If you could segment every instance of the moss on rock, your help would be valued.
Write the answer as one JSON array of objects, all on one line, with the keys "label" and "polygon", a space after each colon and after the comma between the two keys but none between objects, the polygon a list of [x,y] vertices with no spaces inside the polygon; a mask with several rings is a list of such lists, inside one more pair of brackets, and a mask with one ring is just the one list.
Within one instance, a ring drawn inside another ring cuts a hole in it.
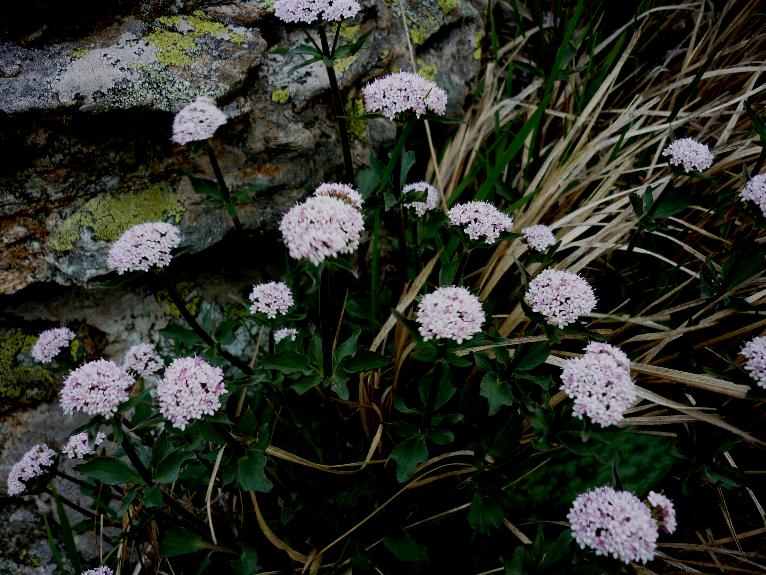
[{"label": "moss on rock", "polygon": [[285,104],[289,101],[290,97],[290,91],[289,87],[284,87],[286,88],[277,89],[272,92],[271,96],[271,100],[280,104]]},{"label": "moss on rock", "polygon": [[55,390],[56,382],[49,372],[42,367],[24,365],[19,361],[19,357],[29,353],[37,338],[15,331],[7,335],[0,337],[0,413],[14,409],[20,406],[40,402],[50,397]]}]

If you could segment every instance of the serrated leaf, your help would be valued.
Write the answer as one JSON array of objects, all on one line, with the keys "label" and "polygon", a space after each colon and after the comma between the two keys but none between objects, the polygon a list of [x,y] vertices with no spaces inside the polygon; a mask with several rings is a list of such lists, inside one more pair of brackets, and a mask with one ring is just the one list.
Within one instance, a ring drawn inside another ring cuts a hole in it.
[{"label": "serrated leaf", "polygon": [[384,545],[398,560],[408,562],[416,562],[425,561],[428,557],[425,547],[418,544],[406,531],[403,531],[396,536],[388,537],[383,541]]},{"label": "serrated leaf", "polygon": [[268,357],[261,360],[261,367],[268,369],[275,369],[281,372],[286,373],[306,372],[310,371],[310,366],[306,355],[288,350],[277,354],[271,357]]},{"label": "serrated leaf", "polygon": [[513,405],[514,397],[512,389],[510,385],[500,379],[496,374],[488,373],[482,379],[480,385],[480,395],[486,398],[489,404],[489,415],[493,415],[497,413],[501,407]]},{"label": "serrated leaf", "polygon": [[178,450],[172,452],[160,461],[154,472],[154,480],[159,483],[171,483],[177,480],[183,463],[193,458],[193,455],[183,450]]},{"label": "serrated leaf", "polygon": [[145,488],[143,494],[143,502],[146,507],[151,508],[159,508],[163,507],[163,495],[161,487],[159,485],[155,485],[150,487]]},{"label": "serrated leaf", "polygon": [[416,435],[402,442],[392,451],[390,457],[397,463],[396,476],[397,480],[401,483],[407,480],[415,469],[417,465],[427,460],[428,452],[425,439],[423,435]]},{"label": "serrated leaf", "polygon": [[494,528],[500,527],[502,523],[503,511],[498,503],[477,493],[473,497],[468,515],[468,522],[472,529],[483,534],[488,534]]},{"label": "serrated leaf", "polygon": [[[539,342],[524,350],[524,354],[516,365],[516,369],[519,371],[528,371],[544,363],[550,354],[550,344],[546,341]],[[522,352],[521,347],[516,352]]]},{"label": "serrated leaf", "polygon": [[342,368],[349,373],[355,373],[384,367],[389,365],[390,359],[382,355],[372,351],[365,347],[358,347],[354,356],[343,363]]},{"label": "serrated leaf", "polygon": [[299,395],[302,395],[314,387],[320,384],[322,380],[321,376],[314,374],[302,378],[292,385],[292,389]]},{"label": "serrated leaf", "polygon": [[236,575],[252,575],[256,573],[260,570],[260,566],[258,562],[258,555],[255,549],[248,547],[246,547],[238,559],[229,562],[232,572]]},{"label": "serrated leaf", "polygon": [[160,540],[160,555],[167,557],[171,557],[193,553],[205,549],[213,549],[215,546],[198,535],[179,527],[170,527],[163,535]]},{"label": "serrated leaf", "polygon": [[140,476],[130,465],[119,459],[112,457],[98,457],[79,465],[75,468],[84,476],[98,480],[108,485],[115,485],[128,482],[136,483],[141,482]]},{"label": "serrated leaf", "polygon": [[267,461],[266,455],[262,452],[254,452],[240,459],[238,465],[238,481],[240,486],[247,491],[251,490],[264,493],[271,491],[273,484],[265,475],[265,469]]}]

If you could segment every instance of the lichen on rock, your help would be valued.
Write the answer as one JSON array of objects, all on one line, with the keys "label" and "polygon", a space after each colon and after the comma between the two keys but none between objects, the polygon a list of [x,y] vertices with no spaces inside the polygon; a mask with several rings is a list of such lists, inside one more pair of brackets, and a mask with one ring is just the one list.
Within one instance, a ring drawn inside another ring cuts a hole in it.
[{"label": "lichen on rock", "polygon": [[36,337],[24,334],[19,331],[15,331],[0,337],[0,413],[22,406],[38,402],[49,398],[56,385],[55,380],[45,368],[33,365],[25,365],[23,357],[27,355],[36,341]]}]

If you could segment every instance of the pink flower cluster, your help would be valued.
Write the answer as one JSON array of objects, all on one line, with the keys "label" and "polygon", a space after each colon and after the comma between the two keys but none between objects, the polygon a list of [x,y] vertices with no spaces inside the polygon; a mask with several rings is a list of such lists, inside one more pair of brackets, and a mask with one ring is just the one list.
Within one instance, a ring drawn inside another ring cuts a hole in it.
[{"label": "pink flower cluster", "polygon": [[358,210],[362,210],[363,202],[361,194],[356,190],[350,186],[340,183],[323,183],[314,191],[314,196],[325,196],[334,197],[347,203]]},{"label": "pink flower cluster", "polygon": [[119,405],[129,398],[129,392],[135,381],[118,365],[111,361],[102,359],[87,363],[71,372],[65,381],[60,394],[60,403],[64,412],[71,415],[75,410],[81,410],[90,415],[102,415],[107,417],[116,413]]},{"label": "pink flower cluster", "polygon": [[37,361],[41,363],[50,363],[63,348],[68,346],[71,341],[75,338],[74,332],[67,328],[51,328],[40,333],[36,342],[31,351],[31,356]]},{"label": "pink flower cluster", "polygon": [[766,389],[766,336],[757,337],[746,343],[741,352],[746,359],[744,367],[749,373],[752,378],[756,381],[757,385]]},{"label": "pink flower cluster", "polygon": [[37,444],[24,454],[24,455],[17,463],[12,466],[7,479],[7,488],[9,496],[16,496],[22,494],[26,489],[25,482],[45,474],[54,463],[56,452],[44,444]]},{"label": "pink flower cluster", "polygon": [[436,209],[439,203],[439,192],[435,187],[428,183],[423,181],[406,185],[402,191],[402,196],[412,192],[426,192],[426,197],[425,201],[417,201],[403,204],[404,208],[414,209],[418,217],[423,217],[427,211]]},{"label": "pink flower cluster", "polygon": [[644,563],[654,558],[658,533],[658,525],[647,506],[631,493],[626,491],[617,491],[606,485],[579,495],[574,501],[568,516],[574,538],[581,548],[591,548],[599,555],[609,555],[627,564],[636,561]]},{"label": "pink flower cluster", "polygon": [[284,315],[294,303],[292,292],[288,286],[282,282],[270,282],[256,285],[255,285],[249,297],[251,304],[250,311],[254,314],[263,314],[270,319],[274,319],[279,315]]},{"label": "pink flower cluster", "polygon": [[522,231],[523,238],[531,248],[539,252],[543,252],[556,243],[555,237],[550,227],[540,224],[525,227]]},{"label": "pink flower cluster", "polygon": [[327,22],[334,22],[353,17],[362,9],[356,0],[274,0],[274,13],[277,18],[288,23],[296,23],[300,22],[310,24],[320,19]]},{"label": "pink flower cluster", "polygon": [[562,384],[561,389],[570,397],[574,399],[574,416],[580,418],[585,416],[602,427],[615,424],[622,420],[624,412],[636,401],[636,393],[630,372],[630,362],[626,354],[616,347],[604,343],[592,342],[587,345],[583,357],[567,359],[561,376]]},{"label": "pink flower cluster", "polygon": [[275,343],[279,343],[281,341],[285,339],[290,339],[290,341],[295,341],[298,334],[297,329],[293,328],[282,328],[274,331],[274,337]]},{"label": "pink flower cluster", "polygon": [[319,265],[327,258],[354,252],[358,248],[364,224],[362,214],[358,209],[335,197],[325,196],[312,196],[302,203],[294,205],[284,216],[279,226],[291,258],[306,259],[315,265]]},{"label": "pink flower cluster", "polygon": [[414,112],[418,117],[428,112],[438,115],[444,115],[446,111],[447,93],[435,83],[417,74],[409,72],[398,72],[375,80],[369,84],[362,90],[366,111],[370,113],[380,113],[393,121],[399,114],[407,112]]},{"label": "pink flower cluster", "polygon": [[478,240],[483,237],[485,243],[490,244],[495,243],[503,232],[511,232],[513,221],[512,217],[499,210],[492,204],[482,201],[471,201],[454,205],[448,212],[448,216],[451,226],[464,226],[465,233],[473,240]]},{"label": "pink flower cluster", "polygon": [[164,362],[151,344],[142,343],[133,346],[127,351],[123,359],[122,366],[125,371],[134,373],[144,378],[147,378],[155,374],[164,368]]},{"label": "pink flower cluster", "polygon": [[576,321],[580,316],[590,313],[596,305],[596,298],[592,288],[585,280],[578,275],[571,272],[548,268],[542,272],[530,282],[528,290],[525,295],[526,302],[531,306],[532,310],[545,316],[547,323],[557,326],[561,328]]},{"label": "pink flower cluster", "polygon": [[676,530],[677,525],[675,507],[668,497],[662,494],[650,491],[647,497],[646,503],[649,507],[655,519],[658,523],[659,530],[664,533],[671,534]]},{"label": "pink flower cluster", "polygon": [[193,141],[206,140],[212,137],[218,128],[227,122],[226,115],[217,107],[213,99],[206,97],[198,97],[195,101],[182,108],[176,115],[174,119],[172,141],[183,145]]},{"label": "pink flower cluster", "polygon": [[448,286],[439,288],[423,297],[417,307],[416,320],[419,325],[419,332],[425,342],[434,339],[451,339],[459,344],[479,333],[485,320],[485,316],[479,299],[463,287],[455,286]]},{"label": "pink flower cluster", "polygon": [[766,216],[766,174],[759,174],[750,179],[745,186],[740,192],[740,198],[742,202],[751,201],[759,207],[765,218]]},{"label": "pink flower cluster", "polygon": [[81,432],[81,433],[71,436],[63,448],[62,453],[66,455],[69,459],[83,459],[86,455],[91,455],[95,453],[95,448],[102,444],[107,436],[102,432],[98,432],[91,446],[87,432]]},{"label": "pink flower cluster", "polygon": [[105,566],[100,566],[100,567],[84,571],[81,575],[114,575],[113,571],[109,568]]},{"label": "pink flower cluster", "polygon": [[669,156],[669,163],[674,166],[682,166],[686,173],[693,171],[703,171],[709,168],[712,164],[713,156],[707,145],[701,143],[691,138],[682,138],[674,141],[665,148],[662,153],[663,156]]},{"label": "pink flower cluster", "polygon": [[226,391],[223,381],[223,372],[221,368],[212,366],[198,357],[187,357],[175,359],[166,370],[163,377],[157,384],[157,393],[161,413],[176,427],[183,430],[189,422],[200,418],[204,415],[212,415],[221,407],[220,398]]},{"label": "pink flower cluster", "polygon": [[110,268],[117,270],[120,275],[128,271],[147,271],[154,266],[162,268],[168,265],[171,260],[171,251],[180,244],[180,232],[176,226],[162,222],[150,222],[136,225],[126,230],[110,248],[107,261]]}]

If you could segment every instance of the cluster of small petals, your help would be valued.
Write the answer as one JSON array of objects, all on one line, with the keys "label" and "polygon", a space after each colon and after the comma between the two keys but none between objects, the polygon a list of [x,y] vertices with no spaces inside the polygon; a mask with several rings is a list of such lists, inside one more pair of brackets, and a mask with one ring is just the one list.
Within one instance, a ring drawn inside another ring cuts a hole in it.
[{"label": "cluster of small petals", "polygon": [[166,267],[171,261],[171,251],[180,244],[180,233],[177,227],[171,224],[162,222],[151,222],[136,225],[126,230],[110,248],[107,261],[110,268],[117,270],[119,274],[129,271],[147,271],[153,267]]},{"label": "cluster of small petals", "polygon": [[405,208],[414,209],[416,213],[419,217],[423,217],[427,211],[436,209],[439,203],[439,191],[433,186],[426,182],[417,182],[404,187],[402,191],[403,195],[413,192],[426,192],[426,197],[425,201],[417,201],[403,204]]},{"label": "cluster of small petals", "polygon": [[7,488],[9,496],[14,496],[22,494],[26,489],[25,482],[45,474],[55,461],[55,451],[43,444],[37,444],[24,454],[24,455],[17,463],[12,466],[7,479]]},{"label": "cluster of small petals", "polygon": [[198,97],[195,101],[187,105],[177,113],[174,119],[172,141],[182,145],[194,141],[206,140],[212,137],[218,128],[227,122],[226,115],[217,107],[213,99],[206,97]]},{"label": "cluster of small petals", "polygon": [[79,409],[89,415],[98,415],[109,416],[117,412],[118,406],[129,398],[129,392],[135,382],[121,366],[111,361],[101,359],[87,363],[71,372],[65,381],[60,396],[60,403],[64,412],[70,414]]},{"label": "cluster of small petals", "polygon": [[350,186],[340,183],[323,183],[315,191],[314,196],[325,196],[334,197],[343,201],[354,207],[358,210],[361,210],[363,205],[363,199],[360,193]]},{"label": "cluster of small petals", "polygon": [[543,252],[556,243],[556,239],[552,231],[548,226],[542,224],[538,224],[524,228],[522,232],[524,239],[531,248],[537,251]]},{"label": "cluster of small petals", "polygon": [[462,226],[466,234],[474,241],[483,238],[485,243],[494,244],[502,233],[511,232],[513,221],[511,216],[499,210],[492,204],[482,201],[470,201],[454,205],[448,212],[449,222],[454,226]]},{"label": "cluster of small petals", "polygon": [[277,18],[288,23],[303,23],[310,24],[320,19],[329,22],[335,22],[345,19],[352,18],[362,9],[357,0],[274,0],[274,13]]},{"label": "cluster of small petals", "polygon": [[760,387],[766,388],[766,336],[757,337],[746,343],[741,352],[746,359],[744,367]]},{"label": "cluster of small petals", "polygon": [[481,331],[481,327],[485,320],[485,315],[479,299],[463,287],[455,286],[448,286],[439,288],[423,297],[418,306],[416,319],[419,326],[419,332],[425,342],[434,339],[450,339],[460,343],[469,339]]},{"label": "cluster of small petals", "polygon": [[291,257],[298,259],[306,259],[315,265],[319,265],[327,258],[354,252],[358,248],[364,225],[362,213],[356,208],[337,198],[329,196],[314,196],[292,207],[284,216],[280,224],[280,230]]},{"label": "cluster of small petals", "polygon": [[298,334],[297,329],[293,328],[280,328],[274,332],[274,337],[275,343],[279,343],[281,341],[289,338],[291,341],[295,341]]},{"label": "cluster of small petals", "polygon": [[658,533],[658,525],[647,506],[631,493],[626,491],[617,491],[610,487],[603,486],[579,495],[573,503],[568,516],[574,538],[581,548],[591,548],[599,555],[609,555],[627,564],[636,561],[644,563],[654,558]]},{"label": "cluster of small petals", "polygon": [[75,338],[74,332],[67,328],[53,328],[41,332],[36,342],[31,351],[31,356],[37,361],[41,363],[50,363],[63,347],[67,347],[71,341]]},{"label": "cluster of small petals", "polygon": [[669,156],[669,164],[676,166],[681,166],[687,174],[692,171],[703,171],[707,169],[712,165],[713,155],[710,151],[707,145],[701,143],[691,138],[681,138],[668,145],[662,153],[663,156]]},{"label": "cluster of small petals", "polygon": [[766,217],[766,174],[759,174],[750,179],[745,186],[740,192],[740,197],[742,202],[751,201],[759,207],[763,215]]},{"label": "cluster of small petals", "polygon": [[571,272],[548,268],[542,272],[531,281],[525,299],[535,312],[542,314],[550,325],[556,325],[561,328],[576,321],[580,316],[590,313],[596,305],[596,298],[592,288],[586,281],[578,275]]},{"label": "cluster of small petals", "polygon": [[294,302],[293,296],[289,287],[284,282],[269,282],[260,284],[254,286],[249,298],[252,304],[250,308],[251,313],[256,314],[263,314],[270,319],[274,319],[279,315],[285,315]]},{"label": "cluster of small petals", "polygon": [[626,354],[617,348],[608,344],[592,342],[585,347],[585,353],[582,357],[566,360],[561,376],[562,384],[561,389],[575,401],[573,410],[575,417],[582,418],[584,414],[592,421],[603,427],[617,423],[623,419],[623,413],[636,401],[636,391],[630,375],[630,363]]},{"label": "cluster of small petals", "polygon": [[650,491],[647,497],[647,502],[658,523],[660,532],[671,534],[676,530],[677,525],[675,508],[671,500],[664,495],[653,491]]},{"label": "cluster of small petals", "polygon": [[81,575],[114,575],[113,571],[109,568],[105,566],[100,566],[100,567],[84,571]]},{"label": "cluster of small petals", "polygon": [[142,343],[132,346],[126,353],[123,360],[122,366],[128,373],[132,372],[144,378],[147,378],[155,374],[164,368],[164,362],[151,344]]},{"label": "cluster of small petals", "polygon": [[157,394],[161,413],[176,427],[183,430],[189,422],[214,413],[221,407],[220,398],[226,391],[223,381],[223,372],[221,368],[212,366],[198,357],[177,358],[166,369],[162,379],[157,383]]},{"label": "cluster of small petals", "polygon": [[369,84],[362,90],[366,112],[371,113],[380,113],[393,121],[399,113],[413,112],[418,116],[429,112],[438,115],[444,115],[446,111],[447,93],[435,83],[415,73],[407,72],[398,72],[375,80]]},{"label": "cluster of small petals", "polygon": [[81,432],[81,433],[71,436],[63,448],[61,452],[70,459],[83,459],[85,456],[94,454],[97,447],[106,439],[106,435],[102,432],[98,432],[91,446],[87,432]]}]

